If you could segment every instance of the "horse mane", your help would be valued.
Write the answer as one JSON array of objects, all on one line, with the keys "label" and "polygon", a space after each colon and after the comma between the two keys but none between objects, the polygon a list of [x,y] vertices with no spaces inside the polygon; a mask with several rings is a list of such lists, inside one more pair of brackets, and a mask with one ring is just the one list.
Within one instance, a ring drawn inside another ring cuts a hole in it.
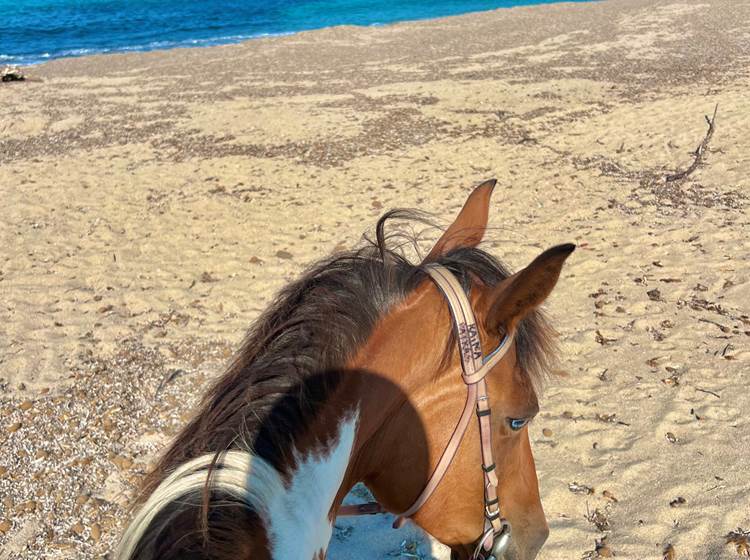
[{"label": "horse mane", "polygon": [[[405,245],[417,248],[417,236],[399,229],[386,234],[386,224],[393,220],[412,225],[432,225],[426,216],[415,211],[393,210],[378,219],[374,239],[366,237],[359,248],[324,258],[307,269],[300,278],[283,288],[270,306],[249,329],[240,348],[226,371],[207,392],[196,414],[176,438],[144,481],[138,503],[142,503],[179,466],[203,455],[213,454],[215,466],[222,453],[232,450],[249,451],[276,469],[283,478],[287,466],[293,461],[291,450],[295,435],[337,382],[338,377],[334,375],[329,387],[319,374],[314,384],[304,383],[317,373],[341,368],[372,333],[378,320],[415,288],[426,276],[423,267],[411,263],[404,253]],[[554,332],[540,311],[534,311],[520,323],[516,337],[518,361],[534,382],[540,381],[554,358]],[[480,248],[461,248],[440,257],[437,261],[452,271],[469,292],[475,278],[488,285],[494,285],[511,274],[502,263]],[[207,483],[203,493],[203,537],[208,538],[208,502],[214,493]],[[452,352],[456,345],[451,343],[445,352]]]}]

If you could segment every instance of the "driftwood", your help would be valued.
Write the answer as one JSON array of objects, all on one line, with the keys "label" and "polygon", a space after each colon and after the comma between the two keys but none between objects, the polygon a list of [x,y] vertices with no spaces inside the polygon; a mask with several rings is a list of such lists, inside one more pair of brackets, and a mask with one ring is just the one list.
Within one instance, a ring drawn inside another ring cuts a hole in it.
[{"label": "driftwood", "polygon": [[717,103],[712,117],[705,116],[708,126],[707,132],[704,138],[693,153],[694,160],[690,166],[686,169],[673,174],[667,175],[665,178],[666,182],[673,182],[687,177],[695,171],[701,163],[715,129],[715,121],[718,108],[718,104]]},{"label": "driftwood", "polygon": [[23,81],[26,79],[24,75],[17,67],[11,66],[6,66],[0,73],[0,80],[3,82],[19,81]]}]

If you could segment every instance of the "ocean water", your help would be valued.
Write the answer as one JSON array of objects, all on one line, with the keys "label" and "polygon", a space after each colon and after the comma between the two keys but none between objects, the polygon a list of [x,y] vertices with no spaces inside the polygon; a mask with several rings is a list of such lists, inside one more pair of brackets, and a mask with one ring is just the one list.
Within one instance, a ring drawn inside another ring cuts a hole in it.
[{"label": "ocean water", "polygon": [[552,3],[559,0],[0,0],[0,64],[28,65],[56,58],[96,53],[138,51],[232,43],[255,37],[284,34],[342,24],[373,25],[406,20],[425,19],[512,6]]}]

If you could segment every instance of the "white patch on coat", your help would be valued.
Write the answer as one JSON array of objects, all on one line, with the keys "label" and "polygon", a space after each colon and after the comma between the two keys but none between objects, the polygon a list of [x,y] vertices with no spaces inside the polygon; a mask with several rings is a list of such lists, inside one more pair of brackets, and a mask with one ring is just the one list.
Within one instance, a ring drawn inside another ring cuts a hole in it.
[{"label": "white patch on coat", "polygon": [[291,482],[284,493],[274,495],[268,509],[270,523],[266,527],[271,545],[273,558],[281,560],[311,560],[321,551],[326,551],[332,532],[332,524],[328,517],[330,509],[343,481],[350,459],[356,432],[358,413],[343,419],[339,427],[337,439],[331,447],[322,452],[312,452],[303,457],[295,453],[297,468],[290,478]]},{"label": "white patch on coat", "polygon": [[[332,532],[332,525],[327,515],[343,481],[353,447],[358,416],[356,412],[342,420],[337,438],[332,447],[322,452],[312,452],[304,456],[295,451],[297,470],[290,476],[291,482],[287,488],[277,471],[266,461],[247,452],[234,450],[221,453],[212,476],[212,486],[245,503],[263,519],[270,543],[272,557],[279,560],[312,560],[321,550],[326,551]],[[208,469],[214,458],[214,454],[206,454],[181,465],[165,478],[133,518],[122,537],[115,555],[115,560],[133,560],[133,553],[154,519],[168,505],[189,495],[200,496],[205,486]]]}]

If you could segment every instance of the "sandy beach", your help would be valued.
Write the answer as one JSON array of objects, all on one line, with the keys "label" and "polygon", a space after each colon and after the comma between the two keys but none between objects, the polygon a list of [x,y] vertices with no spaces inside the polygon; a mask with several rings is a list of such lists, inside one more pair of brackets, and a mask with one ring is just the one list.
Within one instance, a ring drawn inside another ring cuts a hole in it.
[{"label": "sandy beach", "polygon": [[[599,558],[713,560],[739,558],[743,544],[726,542],[729,531],[750,530],[750,309],[750,4],[731,0],[610,0],[498,10],[437,20],[365,28],[339,27],[227,46],[59,60],[25,69],[30,80],[0,86],[0,560],[105,558],[118,537],[132,493],[170,437],[183,425],[211,379],[220,374],[248,327],[281,287],[314,261],[339,248],[355,246],[383,212],[394,207],[421,208],[448,223],[476,182],[497,177],[488,249],[516,270],[545,248],[564,241],[578,244],[547,307],[560,336],[560,370],[548,381],[530,431],[550,533],[541,560]],[[332,559],[447,558],[445,550],[412,527],[393,532],[386,518],[338,522],[329,555]],[[689,168],[718,103],[714,132],[696,171],[670,183],[664,177]]]}]

